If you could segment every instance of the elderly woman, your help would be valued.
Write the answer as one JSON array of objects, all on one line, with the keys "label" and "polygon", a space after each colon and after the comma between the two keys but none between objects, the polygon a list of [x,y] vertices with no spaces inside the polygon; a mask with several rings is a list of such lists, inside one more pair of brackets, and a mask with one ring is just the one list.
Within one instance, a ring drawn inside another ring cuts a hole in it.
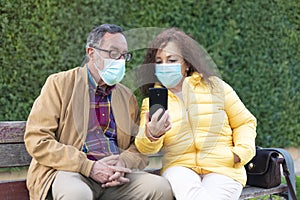
[{"label": "elderly woman", "polygon": [[[239,198],[243,187],[246,183],[246,174],[244,165],[255,155],[256,118],[250,113],[232,88],[213,72],[214,63],[207,54],[190,36],[175,28],[170,28],[159,34],[152,42],[147,52],[143,65],[140,70],[139,77],[148,77],[141,89],[142,93],[145,97],[142,103],[140,127],[135,143],[139,151],[144,154],[152,154],[161,151],[163,155],[163,164],[161,173],[170,183],[177,200],[187,199],[191,200],[202,199],[208,200],[225,199],[231,200]],[[159,108],[149,120],[149,101],[147,97],[149,87],[164,87],[168,89],[168,110],[159,118],[163,110]]]}]

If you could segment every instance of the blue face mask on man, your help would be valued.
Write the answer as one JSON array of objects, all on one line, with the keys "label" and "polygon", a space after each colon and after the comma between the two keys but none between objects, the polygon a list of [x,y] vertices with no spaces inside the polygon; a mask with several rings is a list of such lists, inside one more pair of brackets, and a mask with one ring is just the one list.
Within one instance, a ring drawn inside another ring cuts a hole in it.
[{"label": "blue face mask on man", "polygon": [[174,87],[180,82],[183,77],[182,73],[181,72],[181,64],[179,63],[172,63],[168,64],[156,64],[155,67],[155,74],[159,81],[167,88],[172,88]]},{"label": "blue face mask on man", "polygon": [[99,74],[101,78],[106,84],[110,86],[114,85],[122,80],[125,74],[125,60],[123,59],[118,60],[112,59],[104,59],[104,66],[103,70],[100,70],[97,68]]}]

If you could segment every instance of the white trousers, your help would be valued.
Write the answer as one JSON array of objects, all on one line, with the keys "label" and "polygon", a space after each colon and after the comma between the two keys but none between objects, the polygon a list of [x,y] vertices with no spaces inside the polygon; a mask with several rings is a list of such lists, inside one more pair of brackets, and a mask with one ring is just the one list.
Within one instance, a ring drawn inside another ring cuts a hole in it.
[{"label": "white trousers", "polygon": [[188,168],[179,166],[175,166],[169,168],[162,174],[169,182],[172,188],[176,200],[238,200],[243,188],[242,184],[226,176],[219,174],[214,173],[210,173],[205,175],[200,175]]}]

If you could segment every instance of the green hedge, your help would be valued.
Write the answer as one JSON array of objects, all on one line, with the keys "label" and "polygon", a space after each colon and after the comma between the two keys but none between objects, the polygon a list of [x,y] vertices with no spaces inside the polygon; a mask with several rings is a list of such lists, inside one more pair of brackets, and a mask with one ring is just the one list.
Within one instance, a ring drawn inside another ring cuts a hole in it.
[{"label": "green hedge", "polygon": [[[26,120],[33,102],[49,74],[81,65],[85,54],[85,41],[88,33],[92,27],[104,23],[114,23],[120,25],[127,31],[137,28],[150,27],[165,28],[175,26],[193,35],[196,40],[205,47],[215,61],[224,80],[232,85],[248,108],[258,119],[258,132],[257,141],[258,145],[283,147],[300,145],[300,124],[299,120],[300,102],[299,88],[300,62],[300,5],[298,0],[285,1],[277,0],[254,1],[250,0],[240,1],[229,0],[197,1],[142,0],[114,1],[94,0],[78,1],[59,1],[49,0],[45,1],[29,0],[25,2],[21,0],[1,0],[0,5],[1,20],[0,55],[1,59],[0,100],[0,120]],[[130,46],[134,51],[136,60],[128,66],[128,70],[136,68],[141,61],[144,53],[143,48],[137,48]],[[129,73],[124,81],[130,85]]]}]

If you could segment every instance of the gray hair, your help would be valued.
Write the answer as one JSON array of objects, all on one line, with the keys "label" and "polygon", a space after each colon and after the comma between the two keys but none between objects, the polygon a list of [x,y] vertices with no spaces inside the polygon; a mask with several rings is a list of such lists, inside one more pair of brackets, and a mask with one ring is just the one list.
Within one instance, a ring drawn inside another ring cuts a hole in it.
[{"label": "gray hair", "polygon": [[[124,35],[123,32],[122,28],[120,26],[112,24],[103,24],[94,28],[93,29],[89,34],[87,38],[86,47],[86,48],[90,47],[94,47],[95,45],[99,44],[99,42],[106,32],[113,34],[116,33],[120,33]],[[89,60],[87,54],[85,57],[84,64],[88,62]]]}]

